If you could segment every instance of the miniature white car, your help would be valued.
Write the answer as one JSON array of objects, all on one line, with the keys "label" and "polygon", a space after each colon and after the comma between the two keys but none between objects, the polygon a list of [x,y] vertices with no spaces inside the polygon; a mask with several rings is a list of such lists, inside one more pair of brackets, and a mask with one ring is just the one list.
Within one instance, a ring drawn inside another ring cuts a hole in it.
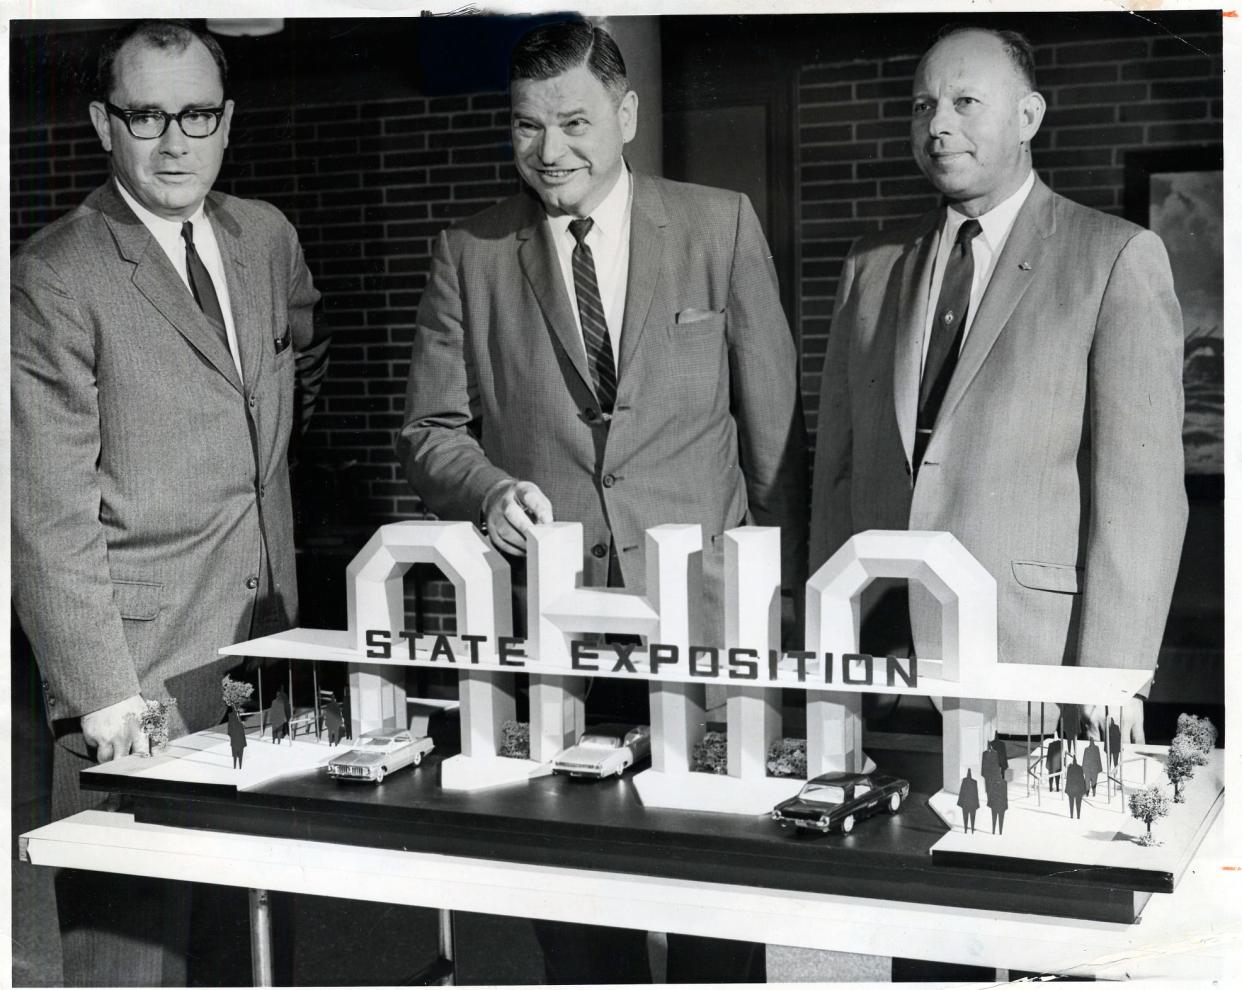
[{"label": "miniature white car", "polygon": [[407,766],[420,764],[424,755],[430,753],[434,747],[433,740],[428,736],[413,737],[409,731],[401,731],[391,735],[377,735],[365,737],[353,749],[331,760],[326,767],[328,774],[339,779],[382,782],[386,775]]},{"label": "miniature white car", "polygon": [[603,725],[591,729],[582,735],[577,744],[562,751],[553,760],[553,772],[578,777],[602,778],[611,775],[621,776],[625,770],[649,756],[651,747],[649,727],[645,725],[632,727],[624,725]]}]

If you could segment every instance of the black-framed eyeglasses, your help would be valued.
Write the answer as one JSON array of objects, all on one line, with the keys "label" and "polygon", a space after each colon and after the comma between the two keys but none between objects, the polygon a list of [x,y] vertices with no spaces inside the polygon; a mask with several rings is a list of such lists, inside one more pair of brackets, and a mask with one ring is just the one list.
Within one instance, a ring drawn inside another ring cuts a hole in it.
[{"label": "black-framed eyeglasses", "polygon": [[122,109],[109,102],[104,102],[108,113],[123,120],[130,134],[139,139],[157,139],[165,134],[171,121],[176,120],[184,135],[191,138],[207,138],[218,130],[226,106],[210,108],[188,108],[176,114],[170,114],[156,109],[130,110]]}]

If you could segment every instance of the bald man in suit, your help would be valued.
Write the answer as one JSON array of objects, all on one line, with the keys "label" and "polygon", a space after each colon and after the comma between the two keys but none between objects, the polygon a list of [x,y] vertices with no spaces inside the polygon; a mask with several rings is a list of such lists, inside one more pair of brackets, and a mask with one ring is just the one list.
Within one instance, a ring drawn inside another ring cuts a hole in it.
[{"label": "bald man in suit", "polygon": [[[968,27],[945,34],[922,58],[914,82],[911,140],[916,162],[943,198],[943,205],[909,226],[887,229],[858,242],[844,263],[823,375],[814,485],[811,565],[819,565],[854,533],[870,529],[948,530],[997,581],[1000,661],[1154,669],[1177,571],[1187,514],[1182,457],[1182,324],[1166,252],[1156,234],[1073,202],[1050,191],[1033,171],[1030,144],[1044,117],[1045,101],[1035,88],[1032,51],[1021,35]],[[912,585],[909,613],[915,651],[928,658],[940,657],[940,614],[934,599]],[[1025,732],[1025,705],[1000,706],[999,731]],[[1125,718],[1141,731],[1141,704]]]}]

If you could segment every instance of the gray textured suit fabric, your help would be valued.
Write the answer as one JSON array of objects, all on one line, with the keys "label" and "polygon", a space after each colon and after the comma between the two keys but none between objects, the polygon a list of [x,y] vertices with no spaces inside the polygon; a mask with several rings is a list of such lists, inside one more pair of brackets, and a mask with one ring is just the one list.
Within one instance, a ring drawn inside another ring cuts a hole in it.
[{"label": "gray textured suit fabric", "polygon": [[[1187,512],[1183,478],[1182,320],[1163,243],[1149,231],[1053,194],[1038,178],[1012,229],[968,334],[915,485],[911,473],[922,338],[934,249],[942,211],[932,212],[913,225],[863,238],[851,251],[842,274],[823,376],[813,497],[811,565],[819,565],[854,533],[875,528],[950,531],[997,580],[1000,660],[1008,662],[1154,669],[1176,575]],[[916,650],[925,657],[940,656],[939,608],[929,595],[912,586],[910,610]]]},{"label": "gray textured suit fabric", "polygon": [[[76,718],[132,695],[177,698],[172,736],[217,723],[222,713],[219,678],[230,661],[216,655],[219,647],[292,624],[297,602],[287,450],[294,424],[309,415],[326,366],[327,336],[314,317],[318,300],[294,230],[271,205],[211,193],[206,204],[226,273],[246,386],[240,383],[232,357],[157,243],[109,183],[92,193],[80,208],[32,237],[15,259],[11,275],[13,599],[40,666],[48,715],[58,735],[53,784],[54,817],[104,803],[102,796],[78,790],[77,771],[91,764]],[[185,887],[63,870],[56,881],[67,984],[184,985],[190,902]]]},{"label": "gray textured suit fabric", "polygon": [[31,238],[14,261],[12,274],[13,584],[16,607],[39,662],[51,719],[75,718],[134,695],[177,698],[173,736],[220,721],[220,647],[291,624],[297,601],[287,450],[295,420],[308,414],[325,368],[326,336],[312,318],[318,299],[294,231],[277,209],[212,192],[205,205],[219,244],[228,284],[245,381],[243,388],[228,349],[200,310],[163,251],[109,183],[92,193],[81,207]]},{"label": "gray textured suit fabric", "polygon": [[614,416],[609,427],[600,419],[582,344],[540,202],[522,193],[442,233],[419,310],[403,426],[396,445],[414,491],[442,518],[476,521],[485,492],[505,477],[534,481],[548,495],[557,519],[584,525],[586,586],[605,586],[609,559],[588,552],[614,540],[626,589],[645,588],[645,528],[664,523],[701,524],[704,537],[704,574],[718,608],[724,530],[746,523],[782,526],[784,582],[797,585],[805,574],[806,490],[804,435],[794,343],[781,307],[774,268],[755,214],[744,195],[634,174],[629,268]]}]

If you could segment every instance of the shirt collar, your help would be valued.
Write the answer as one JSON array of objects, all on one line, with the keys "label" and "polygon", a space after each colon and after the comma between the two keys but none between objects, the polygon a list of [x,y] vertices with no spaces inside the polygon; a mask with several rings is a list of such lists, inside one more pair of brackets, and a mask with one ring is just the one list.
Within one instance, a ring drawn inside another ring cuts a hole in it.
[{"label": "shirt collar", "polygon": [[[593,222],[593,230],[598,230],[601,235],[607,238],[615,238],[623,230],[629,205],[632,180],[628,167],[624,166],[609,192],[590,215]],[[577,218],[567,214],[557,216],[549,216],[548,220],[554,234],[561,238],[568,231],[569,223]]]},{"label": "shirt collar", "polygon": [[[143,224],[162,245],[176,245],[181,237],[182,221],[172,220],[159,216],[143,206],[114,178],[115,185],[123,199]],[[204,204],[200,203],[195,212],[188,220],[195,225],[196,232],[200,223],[205,221]]]},{"label": "shirt collar", "polygon": [[[1004,242],[1021,208],[1032,189],[1034,184],[1035,174],[1032,168],[1021,186],[1005,200],[977,218],[982,228],[982,233],[992,251]],[[950,206],[947,210],[944,231],[945,238],[951,243],[957,237],[957,229],[969,218]]]}]

